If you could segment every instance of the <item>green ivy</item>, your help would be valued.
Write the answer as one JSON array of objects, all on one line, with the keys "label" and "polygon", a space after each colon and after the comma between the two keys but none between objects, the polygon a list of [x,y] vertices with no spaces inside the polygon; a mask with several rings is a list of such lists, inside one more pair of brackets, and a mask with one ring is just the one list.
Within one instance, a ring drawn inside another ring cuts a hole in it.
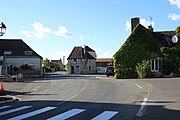
[{"label": "green ivy", "polygon": [[136,68],[139,78],[144,78],[148,77],[148,76],[150,69],[149,65],[149,61],[147,61],[143,60],[142,63],[138,63],[138,66],[137,64]]},{"label": "green ivy", "polygon": [[160,52],[158,48],[159,48],[159,44],[157,42],[153,37],[150,31],[143,26],[139,24],[140,25],[137,25],[131,34],[126,41],[119,50],[115,53],[114,58],[115,74],[115,78],[138,78],[138,74],[136,70],[136,64],[137,66],[139,62],[140,63],[144,60],[149,60],[156,55],[151,53],[157,53],[157,51]]}]

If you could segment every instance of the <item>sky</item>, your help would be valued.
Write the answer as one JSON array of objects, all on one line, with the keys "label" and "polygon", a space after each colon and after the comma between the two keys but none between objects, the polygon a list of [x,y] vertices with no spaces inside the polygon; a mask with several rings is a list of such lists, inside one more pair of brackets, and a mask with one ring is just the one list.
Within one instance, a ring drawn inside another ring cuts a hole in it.
[{"label": "sky", "polygon": [[21,39],[25,42],[34,50],[45,59],[46,58],[53,60],[57,60],[65,56],[66,60],[69,55],[74,47],[75,46],[82,46],[86,45],[90,47],[95,50],[98,58],[107,58],[112,57],[123,44],[131,33],[130,26],[130,19],[134,17],[140,17],[140,23],[146,27],[152,24],[154,28],[154,31],[160,31],[175,30],[180,24],[180,0],[0,0],[1,5],[0,18],[0,22],[4,22],[7,28],[6,32],[2,38],[5,39]]}]

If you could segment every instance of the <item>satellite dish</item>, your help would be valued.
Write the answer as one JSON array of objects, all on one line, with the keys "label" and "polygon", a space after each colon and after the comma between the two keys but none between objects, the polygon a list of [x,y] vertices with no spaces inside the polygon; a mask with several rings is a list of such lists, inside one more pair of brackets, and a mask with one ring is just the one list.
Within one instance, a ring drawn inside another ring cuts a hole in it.
[{"label": "satellite dish", "polygon": [[175,34],[172,38],[172,42],[175,43],[179,42],[178,41],[178,38]]}]

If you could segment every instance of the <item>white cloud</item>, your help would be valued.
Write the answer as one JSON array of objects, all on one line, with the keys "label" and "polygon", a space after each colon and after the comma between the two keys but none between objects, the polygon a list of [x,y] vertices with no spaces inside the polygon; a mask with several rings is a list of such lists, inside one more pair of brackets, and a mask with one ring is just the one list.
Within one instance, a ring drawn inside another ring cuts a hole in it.
[{"label": "white cloud", "polygon": [[180,8],[180,0],[169,0],[170,4],[173,5],[178,6],[176,7]]},{"label": "white cloud", "polygon": [[[140,24],[141,24],[146,27],[148,27],[151,23],[153,28],[154,26],[154,22],[149,22],[151,21],[144,19],[146,18],[142,18],[141,20],[140,18]],[[130,21],[126,21],[125,27],[125,31],[129,31],[131,28],[131,22]]]},{"label": "white cloud", "polygon": [[68,31],[68,29],[64,26],[59,26],[59,27],[58,31],[55,31],[54,34],[58,36],[64,37],[66,39],[70,39],[72,37],[72,33]]},{"label": "white cloud", "polygon": [[125,27],[126,27],[125,31],[129,31],[131,29],[131,25],[130,21],[126,21]]},{"label": "white cloud", "polygon": [[32,32],[26,30],[22,30],[20,33],[20,34],[28,36],[28,37],[32,37],[33,38],[34,37]]},{"label": "white cloud", "polygon": [[80,40],[84,40],[85,38],[85,36],[84,35],[80,35]]},{"label": "white cloud", "polygon": [[51,29],[47,27],[43,27],[45,26],[40,22],[34,22],[32,26],[33,28],[33,32],[25,30],[22,30],[20,33],[20,34],[25,35],[29,37],[37,38],[38,39],[42,39],[48,37],[48,34],[51,33]]},{"label": "white cloud", "polygon": [[180,20],[180,15],[178,15],[174,13],[172,14],[168,14],[168,18],[174,21]]},{"label": "white cloud", "polygon": [[44,27],[42,23],[38,22],[35,22],[33,25],[34,30],[35,30],[34,34],[35,38],[40,39],[47,37],[49,36],[47,34],[51,32],[51,29],[47,27]]}]

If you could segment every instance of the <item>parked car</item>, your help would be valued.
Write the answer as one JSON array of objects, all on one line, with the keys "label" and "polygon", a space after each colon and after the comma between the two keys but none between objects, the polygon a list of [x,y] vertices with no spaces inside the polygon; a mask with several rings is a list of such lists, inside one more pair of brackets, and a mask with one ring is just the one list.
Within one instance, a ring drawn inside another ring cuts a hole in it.
[{"label": "parked car", "polygon": [[114,76],[114,67],[112,66],[108,66],[106,70],[106,75],[107,77],[112,76]]}]

